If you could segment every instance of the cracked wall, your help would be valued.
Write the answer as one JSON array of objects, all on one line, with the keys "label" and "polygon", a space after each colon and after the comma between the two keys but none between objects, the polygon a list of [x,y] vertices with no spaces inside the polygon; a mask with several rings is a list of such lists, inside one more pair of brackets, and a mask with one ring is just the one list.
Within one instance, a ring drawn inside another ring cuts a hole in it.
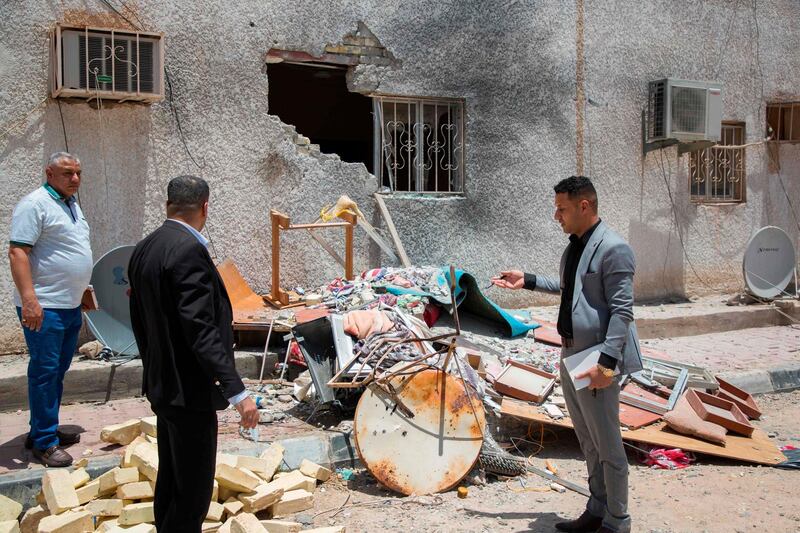
[{"label": "cracked wall", "polygon": [[[395,95],[466,98],[466,193],[461,197],[440,199],[400,197],[386,199],[411,259],[420,264],[454,263],[484,279],[505,266],[554,275],[566,239],[552,220],[552,184],[576,171],[575,3],[528,0],[455,4],[423,0],[398,4],[369,0],[335,3],[242,0],[235,5],[217,0],[182,3],[130,0],[122,12],[148,30],[163,32],[174,103],[107,105],[101,113],[83,102],[61,102],[69,149],[83,159],[84,171],[81,201],[91,226],[95,259],[116,245],[133,243],[162,222],[166,182],[177,174],[194,173],[208,179],[212,189],[209,229],[216,258],[232,257],[253,287],[266,293],[270,284],[269,208],[281,209],[299,223],[316,219],[320,208],[347,193],[374,223],[380,223],[371,195],[379,185],[365,168],[316,151],[290,127],[269,114],[266,54],[271,49],[297,51],[319,57],[337,46],[363,22],[392,56],[388,64],[358,64],[347,74],[350,90]],[[781,189],[761,147],[747,153],[748,203],[735,206],[698,206],[688,202],[686,158],[677,160],[674,149],[663,152],[691,267],[680,248],[660,166],[660,153],[641,159],[640,113],[645,104],[647,80],[669,76],[719,80],[725,84],[724,119],[746,120],[748,141],[756,140],[763,130],[763,102],[778,95],[800,99],[800,38],[792,22],[800,19],[800,5],[791,0],[765,0],[757,3],[761,35],[755,47],[754,10],[742,3],[653,0],[643,3],[584,0],[585,96],[603,104],[584,109],[584,169],[598,184],[602,217],[633,244],[639,265],[635,291],[639,300],[741,287],[739,262],[750,233],[767,223],[785,227],[796,243],[799,236]],[[0,141],[0,173],[6,186],[0,210],[5,235],[15,202],[43,181],[43,162],[51,152],[65,148],[59,105],[47,97],[47,31],[58,21],[127,25],[99,2],[86,0],[30,0],[24,3],[6,2],[0,7],[0,76],[13,82],[0,85],[0,119],[4,132],[14,119],[20,119]],[[282,270],[286,287],[337,277],[341,269],[309,237],[293,234],[284,239]],[[22,348],[22,337],[11,306],[11,280],[5,260],[0,274],[0,350]],[[789,194],[800,199],[800,152],[795,144],[780,147],[782,175]],[[360,230],[356,232],[356,270],[374,266],[379,254]],[[502,293],[495,288],[489,294],[506,306],[533,303],[531,293]],[[184,141],[179,134],[172,106],[181,119]]]}]

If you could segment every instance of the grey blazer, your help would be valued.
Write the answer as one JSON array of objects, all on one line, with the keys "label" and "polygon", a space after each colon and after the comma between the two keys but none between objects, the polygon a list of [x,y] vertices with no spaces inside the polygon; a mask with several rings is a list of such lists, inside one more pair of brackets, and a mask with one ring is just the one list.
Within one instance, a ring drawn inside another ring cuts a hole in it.
[{"label": "grey blazer", "polygon": [[[570,351],[574,353],[602,343],[602,352],[618,360],[618,368],[621,374],[628,374],[643,369],[637,332],[633,319],[633,277],[635,269],[635,258],[630,246],[604,223],[600,222],[587,243],[577,267],[572,306],[572,321],[574,346]],[[566,257],[566,249],[560,261],[560,280],[537,275],[535,290],[557,294],[561,293]]]}]

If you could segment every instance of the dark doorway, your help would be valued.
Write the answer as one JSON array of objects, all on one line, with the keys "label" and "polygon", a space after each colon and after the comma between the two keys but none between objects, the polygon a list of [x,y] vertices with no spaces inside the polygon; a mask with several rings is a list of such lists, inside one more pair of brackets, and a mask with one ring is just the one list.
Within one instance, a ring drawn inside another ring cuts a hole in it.
[{"label": "dark doorway", "polygon": [[342,161],[365,164],[369,172],[373,173],[373,158],[372,151],[373,139],[372,100],[362,95],[348,91],[346,83],[346,69],[342,67],[316,64],[301,64],[277,63],[268,66],[269,93],[268,98],[268,112],[277,116],[285,123],[294,125],[298,132],[310,138],[311,142],[319,145],[322,152],[340,155]]}]

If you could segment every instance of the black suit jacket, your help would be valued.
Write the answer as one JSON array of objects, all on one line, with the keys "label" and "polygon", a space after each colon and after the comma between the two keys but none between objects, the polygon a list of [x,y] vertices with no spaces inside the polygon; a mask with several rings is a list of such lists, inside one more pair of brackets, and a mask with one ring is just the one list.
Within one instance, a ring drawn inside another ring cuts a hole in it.
[{"label": "black suit jacket", "polygon": [[132,327],[143,362],[143,392],[154,407],[176,406],[194,410],[220,410],[228,406],[228,399],[244,391],[244,386],[235,368],[233,348],[232,309],[225,287],[206,249],[189,230],[178,222],[167,220],[163,225],[137,244],[131,258],[128,271],[131,288],[130,306]]}]

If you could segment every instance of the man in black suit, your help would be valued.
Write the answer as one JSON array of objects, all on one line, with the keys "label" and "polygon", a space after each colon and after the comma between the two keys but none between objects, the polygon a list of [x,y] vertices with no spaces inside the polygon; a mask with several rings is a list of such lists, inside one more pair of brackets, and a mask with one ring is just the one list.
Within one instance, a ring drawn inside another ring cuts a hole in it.
[{"label": "man in black suit", "polygon": [[180,176],[169,181],[166,202],[167,218],[163,225],[137,244],[129,264],[131,291],[130,305],[132,325],[143,363],[143,391],[157,416],[159,468],[154,499],[155,524],[158,530],[173,533],[184,532],[199,533],[209,506],[213,487],[217,439],[217,411],[232,403],[240,413],[242,427],[253,428],[258,424],[258,412],[235,368],[233,350],[232,309],[223,283],[206,249],[208,241],[200,234],[208,215],[209,187],[203,179],[192,176]]}]

